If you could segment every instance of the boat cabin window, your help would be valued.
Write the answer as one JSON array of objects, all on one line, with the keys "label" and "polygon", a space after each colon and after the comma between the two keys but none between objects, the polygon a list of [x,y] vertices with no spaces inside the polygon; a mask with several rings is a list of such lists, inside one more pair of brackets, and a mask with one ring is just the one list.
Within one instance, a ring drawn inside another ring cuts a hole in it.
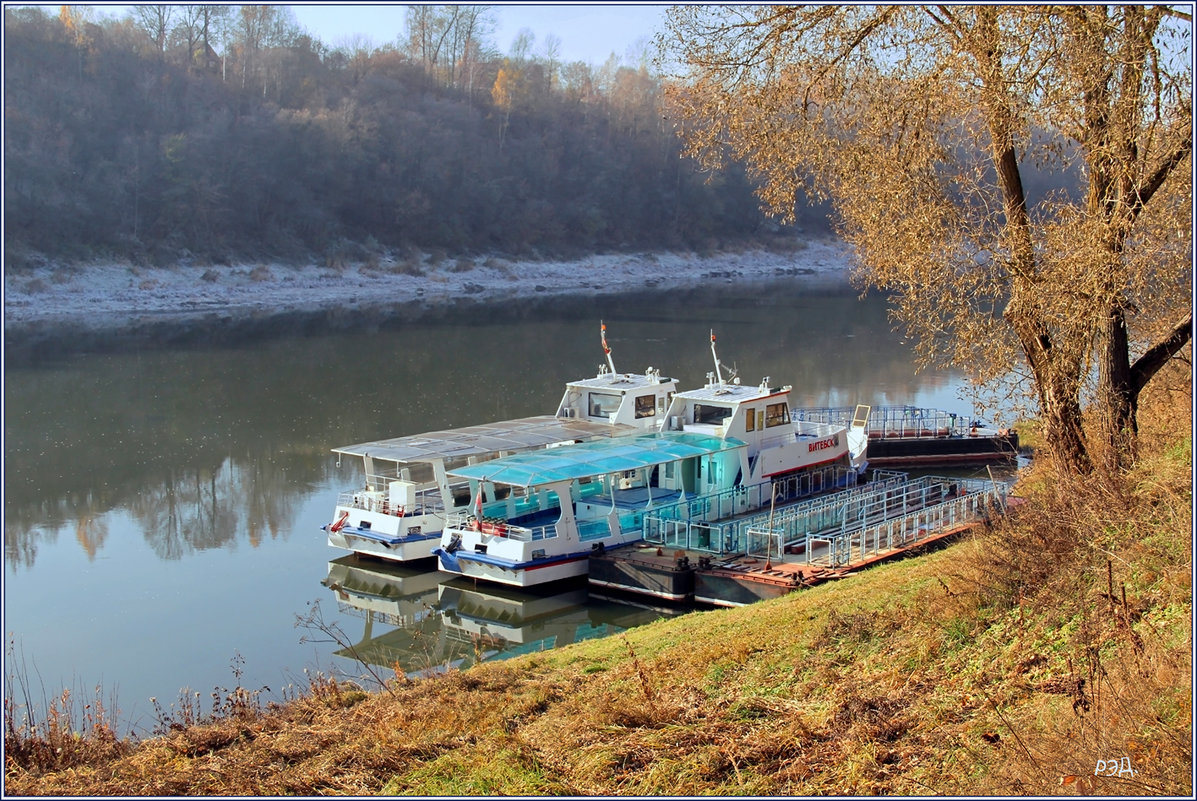
[{"label": "boat cabin window", "polygon": [[770,404],[766,407],[765,423],[766,427],[773,427],[789,423],[788,406],[784,401],[780,403]]},{"label": "boat cabin window", "polygon": [[589,392],[589,416],[606,418],[615,413],[619,410],[621,399],[620,395],[605,393]]},{"label": "boat cabin window", "polygon": [[635,400],[635,418],[638,419],[652,417],[656,415],[656,407],[655,396],[650,394],[637,397]]},{"label": "boat cabin window", "polygon": [[754,410],[748,409],[746,412],[746,417],[745,430],[748,432],[752,432],[755,428],[754,424],[755,420],[755,415]]},{"label": "boat cabin window", "polygon": [[697,424],[718,424],[731,415],[732,410],[727,407],[702,404],[695,404],[694,409],[694,422]]}]

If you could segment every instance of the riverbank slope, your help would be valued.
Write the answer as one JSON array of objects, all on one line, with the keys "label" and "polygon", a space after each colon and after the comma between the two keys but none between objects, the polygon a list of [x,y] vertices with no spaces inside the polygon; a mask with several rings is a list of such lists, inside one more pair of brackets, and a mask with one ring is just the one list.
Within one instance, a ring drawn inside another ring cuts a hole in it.
[{"label": "riverbank slope", "polygon": [[867,794],[1192,796],[1191,658],[1192,454],[1190,372],[1178,368],[1160,377],[1144,396],[1140,418],[1143,454],[1137,467],[1121,478],[1066,485],[1039,459],[1017,488],[1028,501],[1004,519],[939,552],[873,568],[841,581],[745,608],[695,613],[610,637],[419,681],[396,678],[374,694],[314,677],[306,694],[283,705],[261,708],[251,690],[235,688],[203,710],[184,698],[163,713],[163,736],[137,743],[117,741],[93,706],[88,721],[47,721],[28,729],[6,720],[5,793],[64,795],[584,795],[760,795]]}]

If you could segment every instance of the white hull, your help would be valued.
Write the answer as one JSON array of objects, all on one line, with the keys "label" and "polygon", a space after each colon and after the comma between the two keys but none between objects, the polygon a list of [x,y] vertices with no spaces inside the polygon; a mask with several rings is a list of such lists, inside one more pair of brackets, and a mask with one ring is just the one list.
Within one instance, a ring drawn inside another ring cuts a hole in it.
[{"label": "white hull", "polygon": [[641,540],[644,534],[640,528],[580,540],[573,526],[567,527],[568,533],[559,533],[561,526],[546,526],[535,530],[511,528],[501,534],[478,530],[468,525],[455,525],[451,521],[442,539],[443,544],[436,552],[440,569],[446,572],[517,587],[532,587],[588,574],[588,556],[596,546],[610,548]]},{"label": "white hull", "polygon": [[406,562],[430,559],[439,542],[444,525],[444,516],[436,514],[408,515],[404,517],[347,506],[337,506],[334,523],[325,526],[329,546],[364,555],[400,562]]},{"label": "white hull", "polygon": [[[512,586],[523,587],[538,586],[552,582],[586,575],[588,571],[588,554],[549,564],[523,567],[514,564],[508,565],[480,561],[475,555],[463,553],[459,555],[457,563],[460,567],[460,571],[449,571],[465,576]],[[446,569],[442,560],[441,569]]]},{"label": "white hull", "polygon": [[439,544],[439,535],[408,539],[395,544],[388,544],[343,532],[328,534],[327,542],[328,546],[353,552],[357,554],[380,558],[398,562],[408,562],[433,558],[432,550]]}]

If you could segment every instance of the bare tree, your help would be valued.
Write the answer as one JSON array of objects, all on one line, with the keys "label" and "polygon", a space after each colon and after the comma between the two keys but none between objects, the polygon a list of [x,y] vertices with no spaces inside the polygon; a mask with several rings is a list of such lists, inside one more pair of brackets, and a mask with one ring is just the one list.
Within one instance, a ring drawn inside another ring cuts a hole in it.
[{"label": "bare tree", "polygon": [[513,62],[521,63],[530,59],[535,42],[535,34],[530,28],[521,28],[517,33],[510,47],[509,57]]},{"label": "bare tree", "polygon": [[548,82],[548,91],[554,91],[557,87],[556,77],[561,63],[561,39],[553,34],[547,34],[542,47]]},{"label": "bare tree", "polygon": [[175,6],[170,5],[136,5],[132,7],[131,15],[136,25],[145,32],[152,42],[160,56],[164,56],[166,51],[168,39],[171,29],[171,22],[174,15]]},{"label": "bare tree", "polygon": [[[439,65],[443,55],[451,48],[446,48],[446,41],[451,42],[462,7],[417,5],[409,8],[407,15],[409,50],[421,63],[429,74],[437,76]],[[454,54],[450,53],[448,59],[452,65]]]},{"label": "bare tree", "polygon": [[409,7],[406,18],[407,30],[406,52],[421,63],[426,71],[444,85],[465,88],[472,95],[479,61],[490,48],[488,38],[493,31],[494,21],[492,7],[477,5],[448,5],[440,6],[419,5]]},{"label": "bare tree", "polygon": [[205,6],[197,5],[181,5],[176,7],[178,12],[178,22],[172,30],[172,38],[182,56],[181,61],[190,68],[204,65],[205,57],[204,38]]},{"label": "bare tree", "polygon": [[1096,461],[1113,469],[1133,458],[1138,394],[1153,376],[1191,341],[1191,89],[1189,16],[1168,6],[952,6],[689,6],[672,8],[661,43],[661,63],[679,65],[668,96],[689,153],[712,167],[728,157],[746,161],[759,182],[759,195],[768,212],[792,220],[799,189],[815,200],[832,199],[842,235],[856,247],[859,281],[892,294],[896,316],[916,339],[922,363],[962,366],[982,383],[1023,370],[1059,468],[1078,475],[1091,471]]}]

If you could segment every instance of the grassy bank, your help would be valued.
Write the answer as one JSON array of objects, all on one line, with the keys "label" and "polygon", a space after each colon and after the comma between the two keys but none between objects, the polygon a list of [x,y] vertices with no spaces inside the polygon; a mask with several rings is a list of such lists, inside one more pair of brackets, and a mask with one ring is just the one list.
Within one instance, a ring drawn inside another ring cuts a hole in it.
[{"label": "grassy bank", "polygon": [[307,695],[264,709],[244,690],[229,693],[216,716],[178,715],[173,731],[139,743],[120,742],[103,723],[23,729],[8,719],[5,769],[7,794],[104,795],[246,794],[607,795],[713,794],[1036,794],[1191,795],[1191,398],[1185,374],[1144,404],[1142,459],[1130,475],[1066,487],[1040,465],[1020,482],[1028,501],[1006,519],[939,552],[874,568],[838,582],[746,608],[687,615],[607,638],[415,682],[399,679],[373,695],[315,678]]}]

